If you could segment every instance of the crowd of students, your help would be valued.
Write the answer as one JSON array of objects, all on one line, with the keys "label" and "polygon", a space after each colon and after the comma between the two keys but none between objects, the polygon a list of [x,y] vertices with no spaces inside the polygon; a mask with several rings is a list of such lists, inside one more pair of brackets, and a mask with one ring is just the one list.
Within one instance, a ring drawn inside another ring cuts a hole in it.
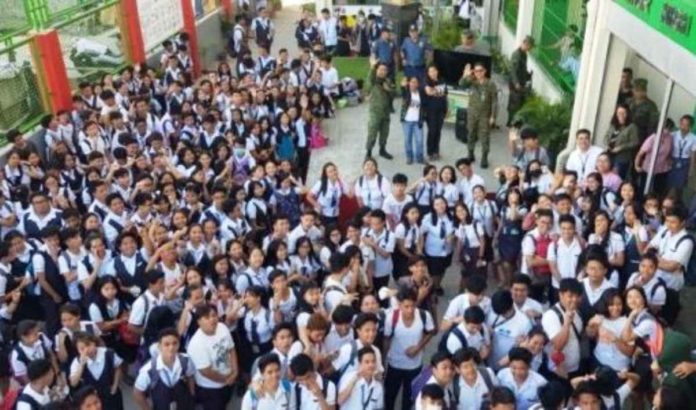
[{"label": "crowd of students", "polygon": [[[245,43],[244,26],[233,70],[226,61],[194,80],[185,35],[166,43],[160,67],[131,66],[97,84],[81,83],[70,110],[45,117],[40,149],[14,130],[0,188],[0,322],[1,330],[0,379],[6,404],[13,400],[19,410],[48,408],[123,409],[123,385],[141,409],[225,409],[235,392],[243,396],[241,409],[497,409],[622,409],[630,399],[635,409],[651,401],[656,409],[686,409],[696,397],[690,339],[673,329],[695,241],[685,228],[688,214],[677,196],[642,195],[630,177],[614,174],[614,155],[592,145],[589,130],[578,131],[576,149],[556,178],[549,172],[549,157],[532,128],[510,129],[511,162],[495,171],[500,181],[486,181],[476,174],[472,158],[461,158],[451,165],[424,164],[422,178],[410,182],[405,174],[382,175],[374,158],[367,158],[356,181],[344,180],[336,164],[327,162],[315,184],[306,185],[310,151],[325,144],[320,120],[332,115],[338,76],[322,46],[303,49],[296,60],[283,48],[271,56],[272,35],[257,36],[259,55],[255,61]],[[445,273],[460,275],[459,294],[448,301],[445,313],[437,310]],[[346,202],[356,200],[359,209],[347,216]],[[436,352],[426,358],[425,349],[436,344]]]}]

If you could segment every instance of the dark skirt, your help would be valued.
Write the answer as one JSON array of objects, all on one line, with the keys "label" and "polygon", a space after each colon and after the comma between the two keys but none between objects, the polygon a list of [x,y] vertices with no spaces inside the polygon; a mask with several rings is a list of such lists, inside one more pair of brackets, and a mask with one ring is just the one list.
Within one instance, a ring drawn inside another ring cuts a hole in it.
[{"label": "dark skirt", "polygon": [[428,269],[429,274],[432,276],[444,276],[446,270],[451,264],[452,260],[452,256],[451,254],[447,256],[439,257],[426,255],[425,259]]}]

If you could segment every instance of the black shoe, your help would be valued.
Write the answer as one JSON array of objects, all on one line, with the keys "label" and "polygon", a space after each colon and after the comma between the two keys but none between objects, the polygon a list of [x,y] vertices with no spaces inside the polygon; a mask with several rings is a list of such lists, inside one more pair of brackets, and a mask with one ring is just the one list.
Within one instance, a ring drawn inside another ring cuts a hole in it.
[{"label": "black shoe", "polygon": [[475,162],[476,160],[475,155],[473,151],[469,151],[469,153],[468,157],[471,162]]},{"label": "black shoe", "polygon": [[480,167],[483,169],[487,169],[489,165],[488,161],[486,156],[483,156],[480,163]]},{"label": "black shoe", "polygon": [[379,156],[384,158],[388,160],[392,160],[393,158],[394,157],[385,150],[387,149],[380,149]]}]

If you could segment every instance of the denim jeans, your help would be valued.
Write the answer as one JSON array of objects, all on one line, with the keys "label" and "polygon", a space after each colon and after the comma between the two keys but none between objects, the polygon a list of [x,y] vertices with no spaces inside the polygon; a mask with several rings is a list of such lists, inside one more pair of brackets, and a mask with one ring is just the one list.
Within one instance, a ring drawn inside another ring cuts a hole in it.
[{"label": "denim jeans", "polygon": [[405,151],[407,160],[423,161],[423,130],[421,125],[417,122],[404,121],[402,124],[404,132],[404,137]]}]

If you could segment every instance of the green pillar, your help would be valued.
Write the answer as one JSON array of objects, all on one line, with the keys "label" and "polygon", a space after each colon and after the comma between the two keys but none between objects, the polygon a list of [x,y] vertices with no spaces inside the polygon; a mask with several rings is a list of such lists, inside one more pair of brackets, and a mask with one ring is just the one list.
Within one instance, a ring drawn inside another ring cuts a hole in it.
[{"label": "green pillar", "polygon": [[27,20],[32,28],[38,30],[46,28],[50,19],[50,14],[48,0],[23,0],[25,13],[27,17]]}]

